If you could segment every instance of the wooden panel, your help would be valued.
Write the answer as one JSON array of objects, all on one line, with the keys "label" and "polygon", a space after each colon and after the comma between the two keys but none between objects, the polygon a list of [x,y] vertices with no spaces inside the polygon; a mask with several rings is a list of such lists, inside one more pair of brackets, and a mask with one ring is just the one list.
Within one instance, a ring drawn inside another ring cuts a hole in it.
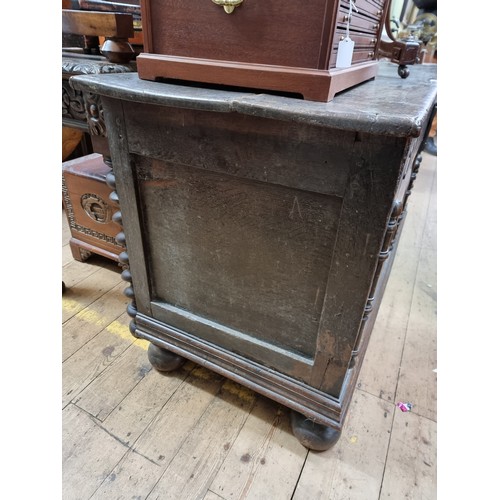
[{"label": "wooden panel", "polygon": [[[237,179],[232,177],[137,157],[135,161],[140,185],[140,197],[144,212],[144,225],[151,265],[152,295],[156,301],[162,301],[218,323],[252,337],[310,357],[314,356],[319,319],[321,314],[341,203],[337,198]],[[225,331],[217,339],[222,345],[238,351],[237,339],[229,338]],[[201,334],[196,328],[192,333]]]},{"label": "wooden panel", "polygon": [[92,36],[99,36],[125,38],[134,37],[133,20],[132,14],[119,13],[97,12],[90,12],[75,10],[62,10],[62,32],[76,34]]},{"label": "wooden panel", "polygon": [[322,44],[327,42],[324,38],[324,12],[334,0],[308,0],[306,16],[302,0],[277,0],[270,2],[263,0],[246,1],[231,14],[226,14],[222,8],[210,1],[198,2],[195,10],[188,8],[184,0],[148,0],[143,11],[143,27],[145,31],[152,34],[149,42],[148,34],[145,38],[145,52],[225,61],[230,60],[244,62],[308,68],[320,68],[319,54]]},{"label": "wooden panel", "polygon": [[356,133],[339,130],[334,131],[318,126],[311,126],[232,113],[222,113],[126,103],[126,124],[122,129],[126,133],[129,152],[160,159],[173,164],[185,165],[239,177],[325,194],[330,194],[343,197],[347,183],[350,166],[349,162]]}]

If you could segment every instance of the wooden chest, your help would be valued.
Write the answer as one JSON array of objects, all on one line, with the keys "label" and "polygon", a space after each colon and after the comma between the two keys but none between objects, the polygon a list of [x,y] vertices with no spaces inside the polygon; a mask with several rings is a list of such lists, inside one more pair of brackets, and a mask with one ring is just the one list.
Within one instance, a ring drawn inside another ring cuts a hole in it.
[{"label": "wooden chest", "polygon": [[435,69],[422,65],[415,67],[412,80],[402,82],[389,64],[383,66],[378,78],[343,93],[327,104],[277,96],[219,91],[144,81],[133,74],[75,77],[72,81],[76,88],[101,96],[107,123],[114,172],[109,180],[119,198],[119,218],[128,244],[119,258],[126,268],[121,276],[131,285],[124,291],[132,300],[128,310],[133,319],[130,328],[134,336],[150,340],[149,358],[155,369],[169,371],[188,358],[291,408],[294,434],[307,446],[317,450],[329,448],[339,436],[391,267],[419,163],[417,157],[429,126],[436,98]]},{"label": "wooden chest", "polygon": [[113,213],[118,210],[118,205],[109,198],[112,190],[106,183],[106,177],[110,172],[110,167],[106,165],[101,154],[94,153],[62,163],[62,185],[63,201],[71,233],[70,246],[75,260],[84,261],[92,254],[98,254],[118,262],[118,256],[124,249],[123,244],[115,242],[115,237],[122,228],[112,220]]},{"label": "wooden chest", "polygon": [[[198,0],[194,3],[178,0],[142,0],[144,43],[144,51],[137,59],[139,77],[148,80],[166,78],[284,92],[301,95],[307,100],[328,102],[338,92],[374,77],[377,72],[377,54],[389,0]],[[339,44],[344,44],[347,35],[355,44],[351,66],[339,68],[337,59]]]}]

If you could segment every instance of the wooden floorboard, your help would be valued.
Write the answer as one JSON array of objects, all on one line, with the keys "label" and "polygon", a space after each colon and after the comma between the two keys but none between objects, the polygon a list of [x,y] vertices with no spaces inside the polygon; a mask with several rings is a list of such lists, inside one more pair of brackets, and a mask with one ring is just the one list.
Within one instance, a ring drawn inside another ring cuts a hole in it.
[{"label": "wooden floorboard", "polygon": [[[424,154],[393,268],[339,443],[325,453],[311,452],[302,447],[291,432],[286,408],[189,361],[176,372],[165,375],[152,369],[147,358],[147,342],[135,339],[129,332],[129,318],[125,311],[127,302],[118,264],[96,256],[83,263],[73,260],[68,243],[70,235],[64,212],[62,216],[62,276],[67,288],[62,299],[62,477],[63,500],[129,499],[222,500],[242,499],[271,500],[368,500],[409,498],[432,500],[436,498],[437,359],[436,344],[437,163],[435,157]],[[412,412],[403,412],[398,406],[399,402],[412,403]]]}]

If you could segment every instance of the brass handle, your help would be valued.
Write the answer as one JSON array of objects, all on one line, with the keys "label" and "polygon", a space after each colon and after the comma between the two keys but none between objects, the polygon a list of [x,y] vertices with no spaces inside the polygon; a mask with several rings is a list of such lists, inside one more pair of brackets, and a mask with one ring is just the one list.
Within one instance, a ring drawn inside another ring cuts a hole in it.
[{"label": "brass handle", "polygon": [[244,0],[212,0],[216,5],[222,6],[227,14],[231,14],[234,11],[235,7],[236,7],[243,3]]}]

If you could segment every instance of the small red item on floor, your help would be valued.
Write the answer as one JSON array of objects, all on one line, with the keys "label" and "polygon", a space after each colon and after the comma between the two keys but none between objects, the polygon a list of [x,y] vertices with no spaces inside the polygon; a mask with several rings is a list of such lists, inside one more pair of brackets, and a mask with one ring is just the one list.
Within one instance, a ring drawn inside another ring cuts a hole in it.
[{"label": "small red item on floor", "polygon": [[398,402],[397,405],[403,412],[407,412],[411,411],[413,405],[410,403],[408,403]]}]

